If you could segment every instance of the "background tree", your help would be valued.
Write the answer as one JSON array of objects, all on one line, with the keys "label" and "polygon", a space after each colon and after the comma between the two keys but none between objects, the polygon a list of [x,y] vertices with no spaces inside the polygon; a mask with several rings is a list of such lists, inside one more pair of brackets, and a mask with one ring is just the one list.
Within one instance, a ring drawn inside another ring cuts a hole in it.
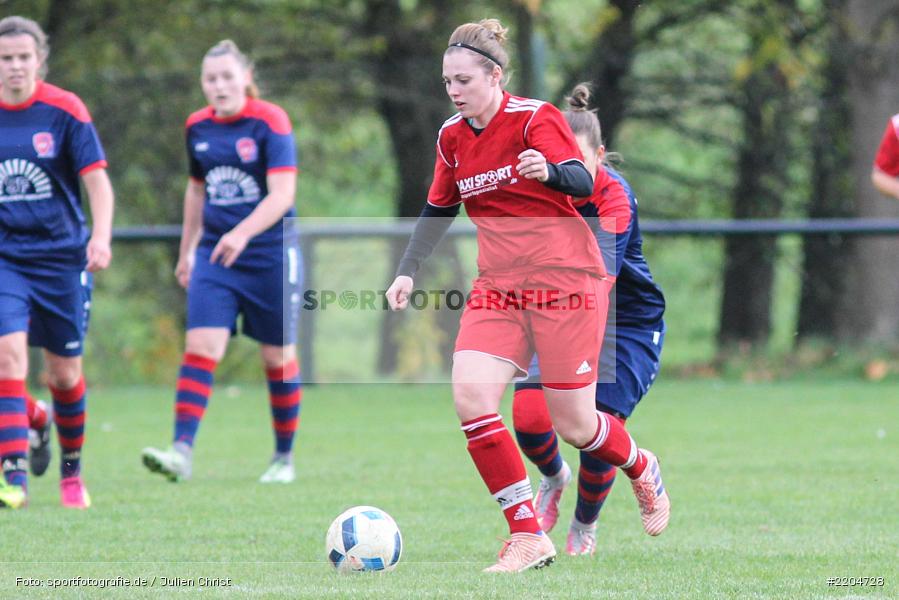
[{"label": "background tree", "polygon": [[[853,155],[850,168],[856,187],[853,215],[861,217],[899,217],[899,202],[880,195],[870,183],[870,174],[875,154],[889,117],[899,111],[896,95],[899,84],[899,64],[895,59],[899,50],[899,13],[895,3],[887,0],[850,0],[847,5],[848,27],[859,50],[854,56],[849,75],[848,96],[851,107],[852,134],[850,139]],[[853,340],[876,342],[894,342],[899,336],[899,260],[899,238],[857,238],[850,249],[850,266],[844,273],[848,281],[843,293],[838,330],[842,337]]]},{"label": "background tree", "polygon": [[[798,113],[794,97],[795,73],[789,68],[795,64],[796,46],[802,38],[802,31],[795,31],[798,8],[793,0],[783,0],[775,2],[752,2],[748,8],[749,50],[737,74],[738,84],[737,105],[742,117],[743,138],[738,151],[736,183],[732,198],[732,217],[738,219],[780,218],[785,204],[785,194],[790,187],[789,168],[798,154],[791,137]],[[731,236],[726,239],[722,297],[719,320],[718,339],[723,348],[740,343],[755,345],[767,342],[770,333],[772,294],[777,246],[774,237],[758,236]]]},{"label": "background tree", "polygon": [[[847,93],[851,69],[857,53],[850,32],[845,0],[826,0],[823,4],[823,17],[828,25],[821,35],[824,63],[820,74],[819,93],[815,106],[817,117],[810,132],[812,164],[812,183],[807,212],[808,218],[846,218],[851,216],[857,186],[850,167],[852,163],[852,111]],[[848,239],[841,235],[807,236],[803,240],[803,265],[797,331],[800,339],[814,338],[833,339],[837,337],[841,311],[840,300],[844,291],[847,273],[851,268]]]},{"label": "background tree", "polygon": [[[424,201],[432,171],[436,130],[452,110],[439,79],[440,58],[451,30],[459,23],[498,15],[513,31],[511,93],[536,96],[558,104],[576,82],[592,80],[607,142],[625,156],[621,168],[638,193],[643,219],[895,215],[898,203],[880,197],[869,184],[870,162],[888,117],[895,112],[893,93],[898,76],[890,59],[897,16],[890,2],[861,3],[848,0],[661,0],[647,4],[629,0],[504,0],[449,2],[438,0],[249,0],[238,3],[198,0],[170,3],[132,3],[121,0],[0,0],[3,14],[24,14],[41,22],[51,35],[50,81],[76,91],[90,107],[110,158],[110,173],[119,199],[115,225],[179,223],[185,175],[183,124],[187,115],[204,104],[197,80],[202,53],[222,37],[232,37],[254,60],[264,96],[286,107],[295,122],[301,167],[297,204],[301,217],[416,216]],[[883,273],[896,251],[894,239],[847,241],[822,237],[796,243],[759,240],[649,240],[645,248],[669,299],[668,363],[711,360],[716,350],[744,342],[769,350],[798,329],[802,337],[839,335],[842,340],[891,339],[898,330],[896,277]],[[168,378],[181,345],[183,296],[171,275],[175,248],[169,245],[116,246],[116,268],[98,277],[91,340],[89,365],[116,364],[122,380]],[[471,260],[445,260],[457,251],[447,246],[440,261],[430,261],[418,283],[465,287]],[[449,356],[456,322],[448,311],[447,322],[437,324],[443,357]],[[389,338],[379,355],[383,372],[394,369],[397,346]],[[309,266],[312,274],[324,264],[327,251]],[[801,276],[802,290],[791,291]]]}]

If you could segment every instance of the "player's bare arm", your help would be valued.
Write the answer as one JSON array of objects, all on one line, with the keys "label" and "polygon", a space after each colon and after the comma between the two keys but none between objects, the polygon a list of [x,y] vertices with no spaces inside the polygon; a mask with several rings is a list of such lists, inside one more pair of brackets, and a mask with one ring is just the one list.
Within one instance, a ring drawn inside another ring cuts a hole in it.
[{"label": "player's bare arm", "polygon": [[204,182],[189,178],[185,192],[183,214],[182,234],[179,252],[179,259],[174,272],[180,286],[186,289],[189,283],[194,261],[194,254],[202,232],[202,215],[204,196]]},{"label": "player's bare arm", "polygon": [[250,240],[258,234],[268,229],[282,218],[287,211],[293,206],[296,187],[296,173],[292,171],[280,171],[267,174],[267,181],[269,193],[259,204],[254,211],[229,232],[222,236],[214,249],[210,258],[211,263],[219,262],[226,267],[231,267],[246,247]]},{"label": "player's bare arm", "polygon": [[92,224],[92,233],[86,248],[87,260],[86,271],[93,272],[105,269],[109,266],[112,257],[111,246],[111,237],[114,206],[114,195],[111,183],[105,169],[99,168],[87,172],[82,175],[82,180],[88,195],[91,208]]},{"label": "player's bare arm", "polygon": [[890,175],[884,172],[875,166],[872,170],[871,177],[872,182],[876,189],[885,195],[895,199],[899,199],[899,178]]}]

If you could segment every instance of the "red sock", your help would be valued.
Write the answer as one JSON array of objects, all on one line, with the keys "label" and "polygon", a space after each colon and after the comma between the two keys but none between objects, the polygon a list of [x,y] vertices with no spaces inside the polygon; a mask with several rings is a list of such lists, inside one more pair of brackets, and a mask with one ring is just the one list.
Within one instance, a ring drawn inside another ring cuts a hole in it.
[{"label": "red sock", "polygon": [[204,415],[211,395],[217,361],[211,358],[185,352],[179,373],[176,391],[175,412],[174,442],[180,442],[192,447],[201,421]]},{"label": "red sock", "polygon": [[49,386],[54,405],[54,417],[61,453],[60,468],[62,478],[78,475],[80,471],[80,462],[84,439],[86,415],[86,385],[83,375],[72,388],[66,390]]},{"label": "red sock", "polygon": [[46,425],[48,416],[46,410],[39,405],[37,403],[34,397],[26,391],[25,397],[27,414],[29,422],[29,427],[32,429],[41,429]]},{"label": "red sock", "polygon": [[543,434],[553,430],[553,425],[542,389],[526,388],[514,391],[513,404],[513,427],[518,432],[533,434]]},{"label": "red sock", "polygon": [[291,452],[296,431],[298,426],[302,400],[302,391],[298,360],[293,360],[283,366],[266,370],[266,374],[270,396],[270,402],[273,428],[275,437],[275,452],[281,454],[287,454]]},{"label": "red sock", "polygon": [[521,450],[530,461],[535,464],[543,475],[550,477],[557,475],[562,470],[564,462],[560,453],[558,441],[546,403],[542,389],[527,388],[514,391],[513,402],[513,425],[516,439]]},{"label": "red sock", "polygon": [[25,487],[27,483],[28,425],[24,399],[25,393],[25,380],[0,380],[0,462],[3,466],[0,470],[0,483],[6,483]]},{"label": "red sock", "polygon": [[647,463],[645,456],[639,450],[635,442],[619,419],[606,413],[597,412],[597,430],[592,440],[579,449],[598,459],[621,468],[630,479],[637,479],[643,472]]},{"label": "red sock", "polygon": [[540,527],[535,515],[532,503],[532,488],[516,445],[498,414],[490,414],[462,423],[462,428],[468,440],[468,450],[487,488],[500,505],[512,533],[526,532],[531,533],[540,533]]}]

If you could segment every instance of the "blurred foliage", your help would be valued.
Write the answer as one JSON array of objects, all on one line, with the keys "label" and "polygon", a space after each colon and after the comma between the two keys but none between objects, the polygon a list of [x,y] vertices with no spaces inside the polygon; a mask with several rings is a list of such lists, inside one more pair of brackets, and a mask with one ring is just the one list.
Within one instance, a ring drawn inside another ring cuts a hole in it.
[{"label": "blurred foliage", "polygon": [[[627,9],[633,8],[633,49],[618,93],[627,99],[623,120],[608,132],[624,159],[621,168],[639,196],[642,218],[720,218],[731,216],[730,198],[737,183],[737,153],[743,140],[740,86],[771,64],[788,81],[791,128],[786,133],[790,156],[778,198],[785,216],[802,216],[809,198],[811,163],[809,133],[816,123],[828,21],[821,17],[824,0],[776,1],[660,0],[649,4],[616,0],[497,0],[449,3],[436,0],[201,0],[128,2],[123,0],[0,0],[0,13],[26,15],[44,24],[51,36],[50,81],[78,93],[90,108],[111,162],[109,169],[117,194],[116,225],[179,223],[186,172],[183,131],[185,117],[205,104],[197,82],[203,52],[224,36],[232,39],[255,60],[255,73],[264,97],[284,106],[294,121],[301,166],[297,204],[301,217],[389,216],[395,214],[402,177],[413,160],[432,165],[433,150],[400,160],[383,101],[398,95],[452,112],[452,106],[439,94],[440,58],[445,41],[457,23],[497,15],[514,25],[513,15],[524,6],[542,43],[536,45],[548,100],[560,103],[568,85],[597,71],[595,48],[620,28]],[[98,277],[86,369],[100,381],[172,380],[182,347],[184,296],[172,277],[176,249],[170,244],[118,245],[113,268]],[[647,240],[649,259],[671,300],[667,358],[676,363],[712,360],[722,261],[720,248],[708,252],[708,242]],[[772,348],[787,347],[801,267],[795,244],[779,245]],[[413,79],[403,89],[386,82],[391,65],[382,62],[399,43],[418,48]],[[244,360],[255,349],[240,342],[226,372],[242,377],[258,371],[258,361]],[[440,122],[427,123],[427,147],[431,148]],[[438,93],[420,83],[434,79]],[[428,354],[413,348],[417,361]],[[335,260],[321,251],[318,260]]]}]

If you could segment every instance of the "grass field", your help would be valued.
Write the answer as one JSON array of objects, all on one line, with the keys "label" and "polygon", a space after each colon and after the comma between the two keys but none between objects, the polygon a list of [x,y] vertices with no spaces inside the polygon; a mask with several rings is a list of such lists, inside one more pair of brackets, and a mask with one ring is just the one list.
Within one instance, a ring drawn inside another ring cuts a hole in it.
[{"label": "grass field", "polygon": [[[806,382],[752,385],[734,383],[662,381],[638,410],[631,427],[637,439],[659,453],[674,509],[670,527],[659,539],[643,535],[634,499],[623,480],[616,485],[601,517],[598,553],[593,559],[562,556],[548,569],[511,576],[488,576],[479,572],[494,559],[505,525],[469,460],[445,386],[320,386],[306,390],[298,448],[298,482],[274,488],[255,483],[266,464],[271,445],[264,386],[218,387],[198,438],[193,481],[175,486],[145,472],[138,457],[142,446],[166,444],[170,435],[171,391],[159,388],[96,389],[91,395],[84,474],[95,503],[87,512],[64,511],[58,504],[56,462],[45,477],[32,480],[29,508],[1,513],[0,598],[58,597],[166,597],[201,592],[198,588],[162,586],[163,578],[230,578],[231,586],[201,590],[204,597],[393,598],[858,598],[899,596],[899,387],[896,383]],[[324,559],[324,534],[333,517],[356,503],[377,505],[392,514],[404,532],[404,556],[394,573],[338,577]],[[47,580],[80,577],[156,578],[153,588],[50,588]],[[884,577],[883,587],[830,587],[827,577]],[[41,587],[16,586],[16,577],[41,579]],[[564,520],[571,514],[574,497],[571,489],[563,501]],[[564,547],[565,526],[551,534],[560,549]]]}]

